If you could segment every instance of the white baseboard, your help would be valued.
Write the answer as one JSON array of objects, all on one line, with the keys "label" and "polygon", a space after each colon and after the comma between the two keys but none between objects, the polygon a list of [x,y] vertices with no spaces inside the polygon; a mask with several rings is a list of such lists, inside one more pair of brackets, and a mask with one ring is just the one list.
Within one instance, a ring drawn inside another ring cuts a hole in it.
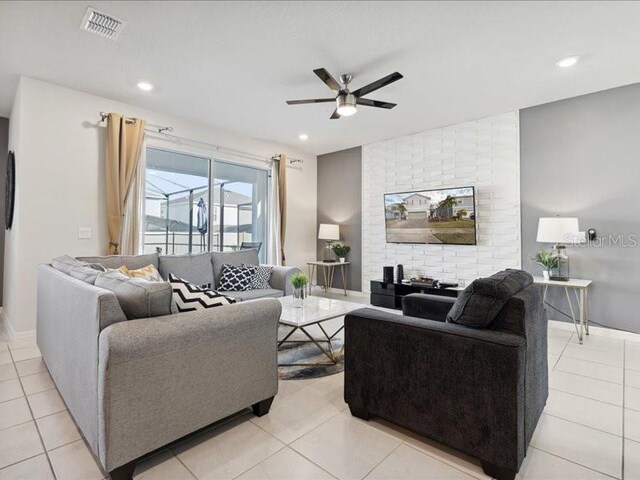
[{"label": "white baseboard", "polygon": [[8,334],[10,342],[23,341],[36,341],[36,330],[22,331],[16,331],[12,324],[10,320],[6,315],[3,309],[0,309],[0,316]]}]

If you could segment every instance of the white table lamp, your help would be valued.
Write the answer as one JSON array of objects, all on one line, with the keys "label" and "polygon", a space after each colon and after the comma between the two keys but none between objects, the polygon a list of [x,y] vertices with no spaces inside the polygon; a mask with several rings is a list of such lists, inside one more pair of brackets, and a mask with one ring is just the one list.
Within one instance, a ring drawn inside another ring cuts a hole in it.
[{"label": "white table lamp", "polygon": [[335,224],[320,224],[319,228],[318,237],[319,240],[325,240],[326,242],[322,257],[324,262],[329,262],[333,261],[331,248],[332,242],[340,239],[339,225]]},{"label": "white table lamp", "polygon": [[558,259],[558,266],[551,274],[550,279],[560,281],[568,281],[569,277],[569,258],[566,252],[566,244],[578,242],[580,237],[578,219],[574,217],[543,217],[539,219],[537,235],[537,242],[554,244],[555,253]]}]

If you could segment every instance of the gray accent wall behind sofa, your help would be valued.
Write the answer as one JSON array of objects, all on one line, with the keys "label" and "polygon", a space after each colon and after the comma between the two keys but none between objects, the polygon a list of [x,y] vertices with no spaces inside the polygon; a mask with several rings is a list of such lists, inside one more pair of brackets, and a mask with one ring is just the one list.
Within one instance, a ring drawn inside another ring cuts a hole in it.
[{"label": "gray accent wall behind sofa", "polygon": [[[351,263],[347,268],[347,276],[346,281],[348,290],[360,291],[362,287],[361,275],[362,271],[362,240],[361,236],[362,226],[362,147],[357,147],[349,149],[318,156],[317,161],[318,196],[317,219],[318,225],[322,223],[332,223],[340,225],[341,242],[348,244],[352,248],[348,258]],[[342,279],[338,270],[335,271],[333,287],[342,288]],[[322,259],[322,250],[325,245],[325,241],[318,241],[318,259]],[[323,284],[322,275],[317,275],[319,285]]]},{"label": "gray accent wall behind sofa", "polygon": [[[592,320],[606,326],[640,333],[640,245],[640,84],[627,86],[525,109],[520,111],[521,167],[522,263],[524,269],[539,275],[541,270],[529,261],[529,257],[542,248],[551,246],[536,243],[537,222],[540,216],[578,216],[581,230],[596,229],[598,238],[594,244],[570,249],[571,276],[594,280],[589,299],[589,315]],[[557,289],[549,298],[552,304],[568,312],[564,292]],[[561,315],[549,309],[550,319],[563,319]]]}]

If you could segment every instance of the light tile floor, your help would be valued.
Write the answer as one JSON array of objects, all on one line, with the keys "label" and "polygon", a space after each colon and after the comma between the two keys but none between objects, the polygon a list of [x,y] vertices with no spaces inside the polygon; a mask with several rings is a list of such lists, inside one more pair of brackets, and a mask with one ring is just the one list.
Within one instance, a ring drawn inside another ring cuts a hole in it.
[{"label": "light tile floor", "polygon": [[[246,411],[225,422],[145,460],[136,469],[135,480],[292,479],[486,479],[477,461],[429,440],[380,420],[364,421],[352,417],[342,398],[343,374],[313,380],[283,381],[270,413],[260,419]],[[594,329],[583,345],[578,345],[570,325],[551,322],[549,332],[550,396],[518,477],[522,479],[640,479],[640,335],[621,336],[615,332]],[[27,342],[9,344],[0,337],[0,480],[19,479],[100,480],[106,476],[94,459],[56,390],[35,346]]]}]

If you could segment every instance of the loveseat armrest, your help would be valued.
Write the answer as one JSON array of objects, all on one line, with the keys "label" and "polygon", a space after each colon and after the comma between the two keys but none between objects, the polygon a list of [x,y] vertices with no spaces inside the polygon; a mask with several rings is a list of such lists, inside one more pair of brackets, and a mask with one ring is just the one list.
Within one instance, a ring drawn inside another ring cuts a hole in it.
[{"label": "loveseat armrest", "polygon": [[296,273],[301,272],[301,270],[296,267],[278,266],[273,266],[273,270],[269,282],[272,288],[284,291],[284,296],[293,294],[293,287],[290,281],[291,276]]},{"label": "loveseat armrest", "polygon": [[455,298],[443,296],[416,293],[404,296],[402,300],[402,307],[403,315],[407,316],[420,318],[443,322],[445,322],[448,314],[456,300]]}]

